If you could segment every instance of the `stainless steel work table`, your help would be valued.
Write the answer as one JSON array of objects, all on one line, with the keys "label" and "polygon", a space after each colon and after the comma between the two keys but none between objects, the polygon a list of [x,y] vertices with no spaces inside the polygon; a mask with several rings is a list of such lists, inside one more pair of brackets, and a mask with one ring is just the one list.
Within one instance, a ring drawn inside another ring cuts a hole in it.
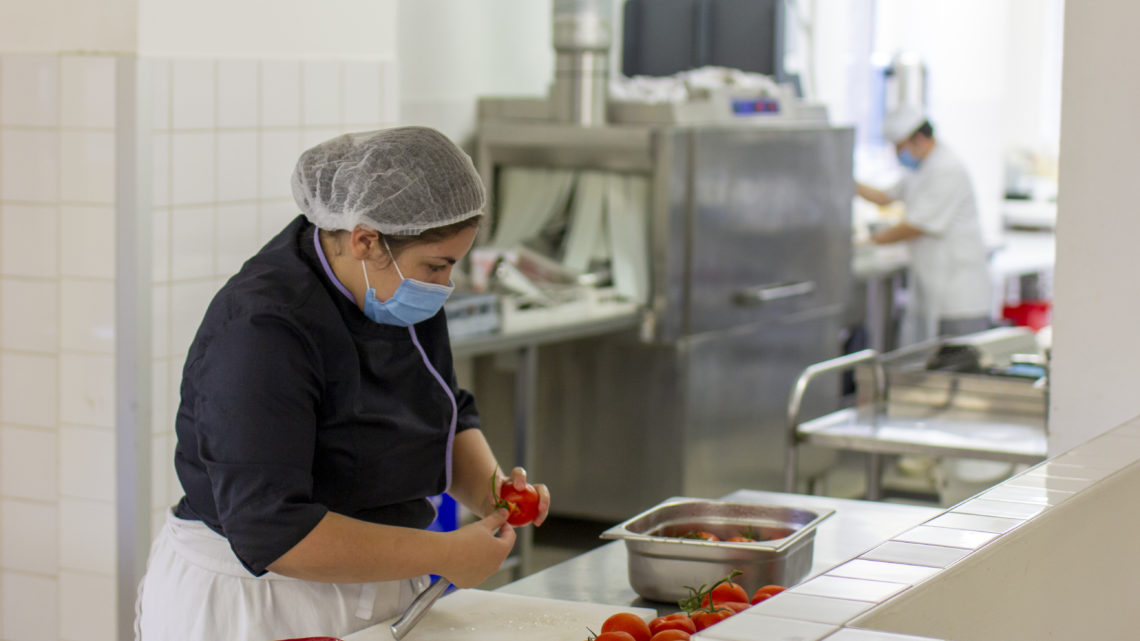
[{"label": "stainless steel work table", "polygon": [[[936,508],[749,490],[740,490],[727,496],[723,500],[799,507],[832,509],[836,512],[819,525],[815,536],[812,567],[807,578],[827,571],[888,539],[941,513],[942,509]],[[631,605],[656,608],[662,613],[676,611],[677,605],[644,600],[629,586],[627,570],[627,555],[624,541],[615,541],[502,587],[498,591],[514,594],[620,606]]]}]

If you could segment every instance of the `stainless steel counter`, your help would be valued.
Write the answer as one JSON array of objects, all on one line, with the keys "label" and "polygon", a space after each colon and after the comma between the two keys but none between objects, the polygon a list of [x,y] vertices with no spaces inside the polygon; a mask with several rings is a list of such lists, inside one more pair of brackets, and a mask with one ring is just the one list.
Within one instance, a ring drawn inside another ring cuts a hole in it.
[{"label": "stainless steel counter", "polygon": [[[761,491],[741,490],[724,497],[724,500],[812,508],[831,508],[836,513],[820,524],[815,535],[813,562],[808,578],[827,571],[890,538],[941,513],[941,508],[933,508]],[[627,556],[624,542],[616,541],[502,587],[497,591],[521,595],[617,605],[631,605],[656,608],[660,613],[676,611],[677,605],[645,601],[629,585],[627,571]]]}]

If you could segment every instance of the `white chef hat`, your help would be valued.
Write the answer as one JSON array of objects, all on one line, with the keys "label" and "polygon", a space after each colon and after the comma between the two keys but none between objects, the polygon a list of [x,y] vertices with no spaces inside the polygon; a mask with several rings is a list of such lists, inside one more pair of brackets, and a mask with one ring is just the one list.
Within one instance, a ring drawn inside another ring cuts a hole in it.
[{"label": "white chef hat", "polygon": [[902,105],[889,112],[885,117],[883,123],[883,135],[889,142],[897,144],[906,140],[920,128],[927,119],[921,110],[911,105]]},{"label": "white chef hat", "polygon": [[291,179],[294,200],[311,223],[324,230],[351,230],[360,225],[391,235],[417,235],[427,230],[459,222],[480,214],[486,200],[483,184],[469,156],[439,131],[425,127],[400,127],[369,132],[346,134],[321,143],[301,154]]}]

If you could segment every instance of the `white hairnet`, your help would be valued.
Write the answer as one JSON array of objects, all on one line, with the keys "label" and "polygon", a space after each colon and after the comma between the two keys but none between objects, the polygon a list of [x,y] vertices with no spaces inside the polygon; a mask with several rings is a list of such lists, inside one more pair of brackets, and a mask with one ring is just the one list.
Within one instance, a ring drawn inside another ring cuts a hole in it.
[{"label": "white hairnet", "polygon": [[439,131],[424,127],[400,127],[370,132],[346,134],[321,143],[301,154],[292,177],[292,188],[295,201],[310,222],[324,230],[351,230],[360,225],[391,235],[416,235],[426,230],[459,222],[480,214],[485,201],[483,185],[469,156]]},{"label": "white hairnet", "polygon": [[910,105],[901,105],[886,115],[883,122],[883,135],[890,142],[896,144],[903,142],[918,130],[927,119],[920,109]]}]

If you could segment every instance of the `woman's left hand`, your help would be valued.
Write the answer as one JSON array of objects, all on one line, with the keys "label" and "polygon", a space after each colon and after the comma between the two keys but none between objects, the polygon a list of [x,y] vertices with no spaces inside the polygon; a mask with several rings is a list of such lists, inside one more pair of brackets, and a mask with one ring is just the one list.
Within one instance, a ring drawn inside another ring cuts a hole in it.
[{"label": "woman's left hand", "polygon": [[[550,494],[546,484],[533,484],[533,486],[538,493],[539,498],[538,509],[538,517],[532,522],[536,526],[541,525],[547,517],[550,505]],[[524,490],[527,484],[527,474],[524,468],[520,467],[514,467],[511,471],[509,477],[503,481],[511,483],[518,490]]]}]

